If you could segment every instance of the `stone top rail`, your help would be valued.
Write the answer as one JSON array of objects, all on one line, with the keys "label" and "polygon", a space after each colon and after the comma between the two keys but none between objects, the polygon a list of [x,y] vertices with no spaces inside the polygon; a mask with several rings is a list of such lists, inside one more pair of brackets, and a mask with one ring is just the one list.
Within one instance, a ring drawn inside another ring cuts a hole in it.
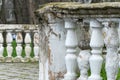
[{"label": "stone top rail", "polygon": [[37,30],[38,29],[38,25],[34,25],[24,24],[1,24],[0,27],[0,31],[3,30]]},{"label": "stone top rail", "polygon": [[120,17],[120,10],[119,12],[120,8],[120,2],[109,2],[99,3],[83,4],[76,2],[56,2],[54,3],[50,3],[40,6],[40,7],[36,12],[37,15],[39,16],[45,13],[57,13],[57,16],[60,17],[66,17],[79,18],[96,17],[94,18],[98,17],[100,18],[104,17],[109,18],[107,17],[113,18],[111,17],[118,18]]}]

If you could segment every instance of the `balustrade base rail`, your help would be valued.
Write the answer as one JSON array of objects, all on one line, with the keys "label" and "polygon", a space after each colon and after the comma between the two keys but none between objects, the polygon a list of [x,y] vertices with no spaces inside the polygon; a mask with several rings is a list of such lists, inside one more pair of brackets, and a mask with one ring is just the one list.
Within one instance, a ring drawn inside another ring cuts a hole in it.
[{"label": "balustrade base rail", "polygon": [[39,60],[39,58],[34,58],[28,57],[30,58],[26,57],[24,58],[20,57],[22,58],[16,57],[0,57],[0,62],[38,62]]}]

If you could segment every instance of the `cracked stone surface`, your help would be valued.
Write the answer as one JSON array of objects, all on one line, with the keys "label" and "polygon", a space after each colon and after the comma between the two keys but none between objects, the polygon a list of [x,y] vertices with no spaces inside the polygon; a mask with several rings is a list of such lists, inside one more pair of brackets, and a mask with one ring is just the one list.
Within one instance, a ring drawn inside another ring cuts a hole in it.
[{"label": "cracked stone surface", "polygon": [[0,63],[0,80],[38,80],[39,76],[39,64],[37,63]]}]

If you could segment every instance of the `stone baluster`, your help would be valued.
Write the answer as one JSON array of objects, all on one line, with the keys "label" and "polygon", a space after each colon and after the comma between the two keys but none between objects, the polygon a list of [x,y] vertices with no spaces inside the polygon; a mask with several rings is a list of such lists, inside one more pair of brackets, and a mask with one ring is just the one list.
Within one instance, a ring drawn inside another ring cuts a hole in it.
[{"label": "stone baluster", "polygon": [[12,35],[11,31],[12,33],[12,30],[7,30],[6,40],[7,44],[7,54],[8,56],[6,58],[6,62],[12,62],[12,53],[13,51],[12,42],[13,40]]},{"label": "stone baluster", "polygon": [[30,30],[26,30],[25,32],[26,32],[25,38],[25,42],[26,46],[25,47],[25,51],[26,57],[25,62],[28,62],[30,59],[31,49],[31,45],[30,47],[31,41]]},{"label": "stone baluster", "polygon": [[66,50],[67,54],[65,58],[66,64],[67,72],[64,76],[64,80],[76,80],[77,76],[76,72],[77,64],[77,57],[75,53],[76,53],[76,48],[78,44],[76,33],[76,24],[73,20],[69,19],[65,19],[65,27],[67,30],[66,41],[65,46],[66,44],[67,52]]},{"label": "stone baluster", "polygon": [[39,61],[39,39],[40,41],[39,36],[38,30],[34,30],[34,57],[36,61]]},{"label": "stone baluster", "polygon": [[79,45],[78,45],[80,49],[82,49],[79,54],[78,58],[77,59],[78,65],[80,72],[80,77],[76,80],[87,80],[88,78],[89,63],[89,59],[91,55],[90,52],[89,48],[90,50],[89,42],[90,44],[90,35],[89,28],[89,24],[85,22],[81,23],[83,24],[78,24],[80,25],[79,29],[80,27],[80,34],[79,32],[80,37],[79,35],[80,40],[79,41]]},{"label": "stone baluster", "polygon": [[90,50],[82,50],[79,55],[77,59],[78,64],[80,71],[80,77],[76,80],[88,80],[88,76],[89,64]]},{"label": "stone baluster", "polygon": [[102,26],[97,20],[93,19],[91,19],[90,22],[90,26],[92,29],[92,33],[91,37],[90,46],[92,49],[91,54],[92,52],[92,55],[89,60],[90,64],[91,76],[87,79],[90,80],[102,80],[102,76],[101,78],[100,73],[102,66],[103,59],[101,55],[102,53],[102,48],[104,44],[102,32]]},{"label": "stone baluster", "polygon": [[105,68],[106,66],[107,80],[116,80],[117,75],[119,67],[119,62],[118,49],[119,43],[118,32],[117,28],[118,30],[117,25],[118,24],[112,21],[107,21],[109,22],[104,22],[104,24],[106,28],[106,29],[104,33],[105,33],[105,39],[104,39],[107,50],[106,60],[106,64]]},{"label": "stone baluster", "polygon": [[3,44],[3,37],[2,32],[4,31],[0,31],[0,62],[3,62],[4,60],[3,53],[4,49]]},{"label": "stone baluster", "polygon": [[17,41],[16,52],[17,56],[15,60],[15,62],[21,62],[22,58],[21,56],[22,52],[22,45],[23,39],[22,35],[21,30],[16,30],[16,34],[17,32],[16,37],[16,43]]}]

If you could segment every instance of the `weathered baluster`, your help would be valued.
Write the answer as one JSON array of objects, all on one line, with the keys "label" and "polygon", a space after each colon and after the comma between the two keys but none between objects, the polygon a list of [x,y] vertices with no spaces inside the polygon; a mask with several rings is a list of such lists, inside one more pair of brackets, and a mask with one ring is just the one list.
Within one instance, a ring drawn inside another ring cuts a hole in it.
[{"label": "weathered baluster", "polygon": [[118,50],[119,42],[118,35],[117,24],[114,22],[107,22],[105,23],[106,31],[103,33],[107,34],[105,35],[105,39],[104,39],[107,50],[106,61],[106,68],[107,76],[107,80],[116,80],[117,72],[118,74],[119,62]]},{"label": "weathered baluster", "polygon": [[76,80],[88,80],[88,76],[89,64],[90,50],[82,50],[79,55],[77,59],[79,68],[80,70],[80,77]]},{"label": "weathered baluster", "polygon": [[81,23],[79,29],[80,27],[80,31],[79,36],[80,34],[79,38],[80,40],[79,41],[79,45],[78,45],[80,49],[82,49],[80,52],[78,58],[77,56],[77,60],[80,72],[80,77],[76,80],[88,80],[88,76],[89,64],[89,59],[91,55],[90,52],[89,48],[90,50],[89,42],[90,44],[90,37],[89,33],[90,35],[89,28],[89,24],[84,22],[82,25]]},{"label": "weathered baluster", "polygon": [[91,39],[90,44],[91,49],[92,47],[92,52],[91,50],[92,55],[89,60],[90,64],[91,76],[87,79],[90,80],[102,80],[102,76],[101,78],[100,73],[102,66],[103,59],[101,55],[102,53],[102,48],[104,44],[102,32],[102,26],[97,20],[93,19],[91,19],[90,22],[90,28],[91,26],[93,30],[92,31]]},{"label": "weathered baluster", "polygon": [[25,33],[26,31],[25,40],[25,44],[26,44],[25,49],[26,59],[25,57],[25,62],[28,62],[30,59],[31,49],[31,45],[30,47],[31,41],[30,30],[26,30]]},{"label": "weathered baluster", "polygon": [[7,44],[7,54],[8,56],[6,58],[6,62],[12,62],[12,53],[13,51],[12,42],[13,40],[12,35],[11,31],[12,33],[12,30],[7,30],[6,40]]},{"label": "weathered baluster", "polygon": [[0,31],[0,62],[4,62],[3,51],[4,51],[3,42],[3,37],[2,32],[4,31]]},{"label": "weathered baluster", "polygon": [[38,30],[34,30],[35,34],[34,32],[34,57],[36,61],[39,61],[39,35]]},{"label": "weathered baluster", "polygon": [[67,30],[66,43],[65,43],[67,50],[67,54],[65,58],[66,64],[67,72],[64,76],[64,80],[76,80],[77,76],[76,72],[77,64],[77,58],[75,52],[76,54],[76,48],[78,44],[76,33],[76,24],[73,20],[69,19],[65,19],[65,27]]},{"label": "weathered baluster", "polygon": [[16,30],[16,34],[17,32],[16,36],[16,40],[17,44],[16,51],[17,57],[15,58],[15,62],[21,62],[22,58],[21,56],[22,52],[22,45],[23,39],[22,35],[21,30]]}]

